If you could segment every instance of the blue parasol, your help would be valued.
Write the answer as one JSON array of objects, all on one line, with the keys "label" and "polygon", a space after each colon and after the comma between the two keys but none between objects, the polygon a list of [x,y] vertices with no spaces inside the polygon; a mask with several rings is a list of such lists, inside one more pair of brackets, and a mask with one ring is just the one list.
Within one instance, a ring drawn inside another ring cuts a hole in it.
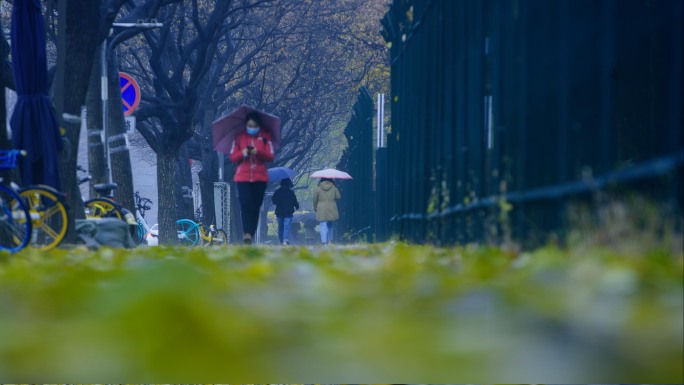
[{"label": "blue parasol", "polygon": [[290,179],[297,175],[295,171],[289,168],[285,167],[276,167],[268,169],[269,182],[273,182],[285,179]]},{"label": "blue parasol", "polygon": [[23,184],[45,184],[61,191],[57,154],[61,149],[61,139],[53,108],[48,97],[48,86],[45,31],[42,17],[40,0],[19,0],[14,2],[12,18],[11,41],[12,65],[18,99],[10,123],[12,130],[13,144],[15,148],[27,151],[28,155],[20,160],[20,170]]}]

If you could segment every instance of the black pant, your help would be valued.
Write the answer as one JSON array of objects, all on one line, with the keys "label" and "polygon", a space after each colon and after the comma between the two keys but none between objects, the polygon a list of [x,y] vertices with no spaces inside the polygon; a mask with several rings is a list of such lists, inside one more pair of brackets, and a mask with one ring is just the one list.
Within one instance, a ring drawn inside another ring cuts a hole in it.
[{"label": "black pant", "polygon": [[258,223],[261,205],[262,205],[264,194],[267,186],[267,182],[237,182],[238,196],[241,208],[241,213],[243,233],[253,235],[255,234]]}]

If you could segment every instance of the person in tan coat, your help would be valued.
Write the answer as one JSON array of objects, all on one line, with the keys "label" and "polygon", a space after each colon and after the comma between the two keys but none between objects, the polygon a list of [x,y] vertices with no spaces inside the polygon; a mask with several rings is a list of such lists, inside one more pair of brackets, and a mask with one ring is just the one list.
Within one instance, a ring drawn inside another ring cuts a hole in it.
[{"label": "person in tan coat", "polygon": [[315,190],[313,198],[313,207],[316,214],[316,220],[320,222],[320,232],[322,244],[328,244],[332,243],[333,235],[333,222],[339,219],[339,214],[336,201],[342,198],[340,193],[332,179],[322,178]]}]

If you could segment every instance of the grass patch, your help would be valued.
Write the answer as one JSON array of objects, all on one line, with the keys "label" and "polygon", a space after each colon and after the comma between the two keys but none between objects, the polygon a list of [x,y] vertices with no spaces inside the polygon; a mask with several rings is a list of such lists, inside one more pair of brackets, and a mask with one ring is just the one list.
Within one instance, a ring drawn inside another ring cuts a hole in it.
[{"label": "grass patch", "polygon": [[523,381],[540,377],[551,382],[682,382],[684,276],[682,255],[659,252],[638,254],[595,247],[576,252],[550,247],[519,255],[495,247],[439,248],[393,243],[352,247],[316,248],[234,247],[223,249],[150,248],[131,250],[57,250],[47,253],[29,250],[14,255],[0,254],[0,372],[6,380],[105,377],[200,379],[228,378],[237,380],[294,382],[316,378],[342,382],[351,378],[444,382],[458,378],[468,382]]}]

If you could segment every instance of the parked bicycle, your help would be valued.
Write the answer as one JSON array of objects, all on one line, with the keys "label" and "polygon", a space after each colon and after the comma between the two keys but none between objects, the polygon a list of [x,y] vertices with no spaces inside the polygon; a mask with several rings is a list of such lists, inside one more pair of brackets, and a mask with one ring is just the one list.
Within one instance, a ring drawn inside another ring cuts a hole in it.
[{"label": "parked bicycle", "polygon": [[44,250],[48,250],[59,245],[66,236],[68,223],[68,206],[64,194],[49,186],[43,185],[28,185],[30,186],[17,187],[19,194],[24,200],[28,207],[32,230],[30,240],[30,246]]},{"label": "parked bicycle", "polygon": [[[203,224],[186,219],[176,220],[176,229],[179,243],[184,246],[221,246],[227,244],[227,235],[223,230],[217,229],[211,224],[207,230]],[[153,246],[157,245],[158,231],[158,225],[156,224],[150,227],[145,223],[147,231],[146,236],[146,241],[149,246]]]},{"label": "parked bicycle", "polygon": [[181,244],[185,246],[195,246],[199,245],[204,246],[222,246],[227,244],[227,235],[223,229],[216,229],[212,223],[207,230],[201,222],[197,222],[187,219],[181,219],[176,222],[177,226],[177,230]]},{"label": "parked bicycle", "polygon": [[[176,227],[178,238],[181,244],[185,246],[194,246],[198,245],[207,246],[211,245],[215,246],[219,246],[227,244],[227,235],[222,229],[216,229],[213,224],[206,228],[200,221],[196,222],[188,219],[181,219],[176,222]],[[156,240],[158,236],[158,225],[149,226],[145,218],[145,213],[150,210],[153,203],[149,198],[142,197],[136,190],[134,197],[135,199],[136,219],[138,224],[137,231],[137,236],[139,244],[156,245]]]},{"label": "parked bicycle", "polygon": [[[12,183],[5,185],[0,177],[0,248],[12,252],[16,252],[22,249],[28,245],[32,231],[29,208],[25,201],[19,194],[19,190],[17,185]],[[0,150],[0,170],[8,170],[16,168],[16,165],[18,156],[25,156],[27,152],[18,150]]]},{"label": "parked bicycle", "polygon": [[[129,225],[133,226],[137,225],[134,214],[115,200],[114,196],[114,192],[119,186],[115,183],[94,184],[93,189],[98,195],[97,197],[84,201],[86,218],[116,218],[126,221]],[[90,181],[91,177],[88,175],[78,180],[82,184]],[[87,172],[80,164],[77,171]],[[133,231],[131,235],[135,235]]]},{"label": "parked bicycle", "polygon": [[[101,184],[94,184],[93,189],[98,195],[97,197],[89,199],[84,202],[86,212],[85,213],[87,218],[113,218],[124,219],[123,208],[119,203],[114,200],[113,191],[117,189],[118,185],[115,183],[103,183]],[[90,175],[79,180],[80,184],[88,182],[90,179]],[[80,166],[78,166],[79,171],[84,172],[86,171]]]},{"label": "parked bicycle", "polygon": [[67,232],[69,217],[69,213],[65,195],[50,186],[42,185],[31,185],[20,188],[20,194],[26,201],[29,207],[32,224],[32,229],[31,246],[43,250],[49,250],[59,245],[65,237]]},{"label": "parked bicycle", "polygon": [[200,205],[195,212],[195,222],[197,223],[199,232],[200,239],[203,241],[202,245],[210,245],[219,246],[226,245],[228,241],[227,234],[224,230],[220,229],[215,229],[215,225],[211,224],[206,232],[202,223],[202,206]]},{"label": "parked bicycle", "polygon": [[205,245],[212,246],[226,246],[228,242],[227,234],[224,230],[220,229],[216,229],[214,225],[210,225],[208,234],[203,231],[204,228],[201,222],[199,222],[200,234],[205,242],[209,242]]},{"label": "parked bicycle", "polygon": [[153,238],[157,237],[156,225],[150,227],[145,218],[145,213],[151,209],[152,202],[149,198],[141,197],[138,191],[134,193],[136,216],[136,220],[138,225],[136,234],[137,236],[136,240],[138,244],[145,245],[149,245],[148,239],[149,237]]}]

